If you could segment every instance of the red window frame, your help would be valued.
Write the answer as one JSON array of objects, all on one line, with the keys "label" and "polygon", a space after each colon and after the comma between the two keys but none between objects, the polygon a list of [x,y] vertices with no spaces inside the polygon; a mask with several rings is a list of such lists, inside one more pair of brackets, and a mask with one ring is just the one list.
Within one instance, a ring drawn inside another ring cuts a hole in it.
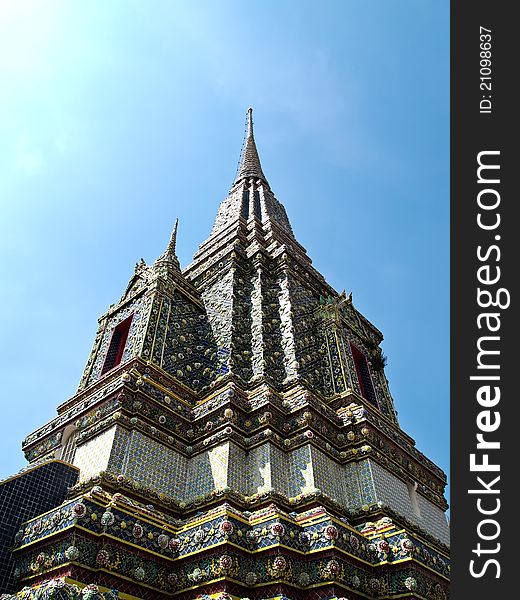
[{"label": "red window frame", "polygon": [[378,407],[377,397],[373,383],[368,362],[364,353],[357,348],[354,344],[350,343],[350,345],[359,384],[363,397],[377,407]]},{"label": "red window frame", "polygon": [[133,316],[132,314],[116,326],[113,331],[112,336],[101,373],[102,375],[113,368],[119,365],[122,359],[128,336]]}]

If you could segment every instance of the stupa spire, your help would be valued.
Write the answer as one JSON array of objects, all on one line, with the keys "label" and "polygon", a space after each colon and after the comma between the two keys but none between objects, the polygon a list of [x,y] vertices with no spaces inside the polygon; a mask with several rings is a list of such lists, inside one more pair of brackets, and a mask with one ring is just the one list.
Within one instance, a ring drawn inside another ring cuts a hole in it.
[{"label": "stupa spire", "polygon": [[244,178],[252,177],[261,179],[268,183],[263,173],[254,137],[253,126],[253,121],[252,116],[253,110],[250,106],[248,110],[246,138],[242,152],[239,168],[235,181],[235,183]]},{"label": "stupa spire", "polygon": [[247,131],[248,131],[247,137],[252,136],[253,136],[253,123],[252,116],[253,108],[249,107],[247,113],[248,111],[248,118],[247,116],[248,122],[248,127]]}]

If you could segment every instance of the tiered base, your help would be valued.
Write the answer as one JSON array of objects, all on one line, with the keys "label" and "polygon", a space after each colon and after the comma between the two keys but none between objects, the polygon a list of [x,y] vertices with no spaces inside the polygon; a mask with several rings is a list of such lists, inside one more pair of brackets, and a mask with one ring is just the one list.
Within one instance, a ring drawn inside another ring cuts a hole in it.
[{"label": "tiered base", "polygon": [[270,493],[255,499],[255,506],[247,506],[247,500],[226,492],[216,492],[199,511],[184,515],[174,514],[160,506],[147,505],[129,490],[116,491],[113,480],[100,477],[103,487],[97,485],[59,507],[24,524],[16,539],[17,575],[24,589],[12,598],[69,598],[158,600],[164,598],[219,600],[289,598],[293,600],[330,600],[334,598],[423,598],[443,600],[448,596],[448,555],[392,521],[379,506],[369,507],[363,519],[348,522],[319,492],[287,500]]}]

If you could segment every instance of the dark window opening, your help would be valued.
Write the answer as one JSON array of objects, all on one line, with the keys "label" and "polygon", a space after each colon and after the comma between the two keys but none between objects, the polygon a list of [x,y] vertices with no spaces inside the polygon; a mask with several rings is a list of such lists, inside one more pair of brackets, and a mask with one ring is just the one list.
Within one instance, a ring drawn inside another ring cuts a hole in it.
[{"label": "dark window opening", "polygon": [[131,315],[115,327],[103,367],[101,374],[105,373],[119,364],[121,361],[128,336],[129,331],[133,315]]},{"label": "dark window opening", "polygon": [[241,212],[241,216],[245,219],[247,219],[249,215],[249,191],[246,187],[243,191],[242,201]]},{"label": "dark window opening", "polygon": [[258,190],[254,190],[254,213],[256,217],[260,220],[261,220],[261,210],[260,195]]},{"label": "dark window opening", "polygon": [[357,374],[362,394],[363,397],[377,407],[378,406],[375,392],[372,381],[368,364],[365,355],[357,348],[351,344],[352,353]]}]

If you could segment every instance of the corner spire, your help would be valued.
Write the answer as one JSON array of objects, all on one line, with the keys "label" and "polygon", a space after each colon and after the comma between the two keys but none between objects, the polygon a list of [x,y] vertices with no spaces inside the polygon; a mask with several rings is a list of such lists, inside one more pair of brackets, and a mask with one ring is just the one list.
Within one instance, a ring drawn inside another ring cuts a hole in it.
[{"label": "corner spire", "polygon": [[169,263],[174,265],[178,268],[180,268],[180,264],[176,255],[176,243],[179,219],[177,218],[174,225],[173,231],[172,231],[168,245],[164,253],[157,259],[156,264],[163,263]]},{"label": "corner spire", "polygon": [[176,243],[177,233],[179,220],[177,217],[176,219],[172,233],[169,242],[167,249],[167,254],[173,257],[176,257]]},{"label": "corner spire", "polygon": [[250,177],[259,178],[267,182],[262,170],[260,161],[254,138],[252,114],[253,110],[250,106],[248,110],[246,139],[242,151],[240,163],[237,175],[235,179],[235,184],[241,179]]}]

